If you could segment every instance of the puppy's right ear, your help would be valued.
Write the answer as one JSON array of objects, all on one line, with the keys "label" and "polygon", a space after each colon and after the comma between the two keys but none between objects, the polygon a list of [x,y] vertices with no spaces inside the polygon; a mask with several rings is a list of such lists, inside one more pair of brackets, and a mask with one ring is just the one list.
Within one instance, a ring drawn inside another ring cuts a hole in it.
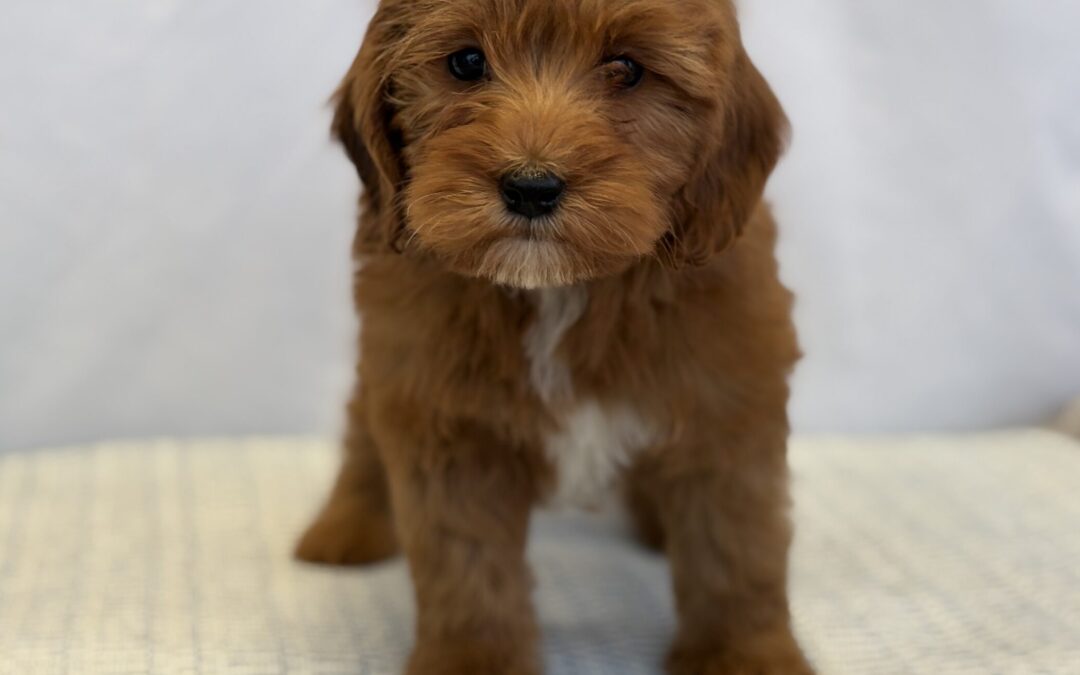
[{"label": "puppy's right ear", "polygon": [[335,110],[332,126],[332,134],[344,147],[364,186],[363,204],[364,208],[355,244],[356,251],[371,252],[393,248],[401,228],[397,205],[398,193],[404,173],[401,154],[402,144],[399,133],[392,128],[394,110],[389,99],[390,69],[393,58],[393,47],[403,32],[394,11],[384,1],[371,22],[362,46],[350,69],[332,99]]}]

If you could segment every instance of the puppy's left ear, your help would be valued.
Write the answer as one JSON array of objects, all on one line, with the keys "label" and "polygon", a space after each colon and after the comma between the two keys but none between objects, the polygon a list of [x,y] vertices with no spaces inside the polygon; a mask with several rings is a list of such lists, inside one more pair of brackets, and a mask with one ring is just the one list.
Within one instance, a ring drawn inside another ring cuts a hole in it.
[{"label": "puppy's left ear", "polygon": [[702,265],[735,242],[761,201],[766,182],[786,145],[789,127],[781,106],[768,84],[741,47],[735,58],[720,106],[713,110],[713,128],[718,131],[705,144],[704,152],[690,180],[678,198],[675,211],[677,220],[664,246],[674,265]]}]

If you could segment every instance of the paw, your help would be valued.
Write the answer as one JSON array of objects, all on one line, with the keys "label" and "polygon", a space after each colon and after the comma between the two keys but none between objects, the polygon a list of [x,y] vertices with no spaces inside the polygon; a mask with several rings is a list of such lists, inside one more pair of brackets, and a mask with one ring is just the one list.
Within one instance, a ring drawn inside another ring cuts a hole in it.
[{"label": "paw", "polygon": [[513,648],[508,644],[485,643],[481,645],[458,644],[418,645],[411,657],[405,675],[538,675],[541,671],[536,659],[527,652]]},{"label": "paw", "polygon": [[294,555],[301,560],[313,563],[344,566],[364,565],[382,561],[395,555],[398,549],[396,537],[389,514],[374,514],[360,499],[338,499],[328,504],[299,540]]},{"label": "paw", "polygon": [[815,673],[792,638],[759,641],[749,650],[739,650],[738,644],[731,648],[708,647],[700,648],[685,648],[677,647],[670,653],[667,664],[668,675],[813,675]]}]

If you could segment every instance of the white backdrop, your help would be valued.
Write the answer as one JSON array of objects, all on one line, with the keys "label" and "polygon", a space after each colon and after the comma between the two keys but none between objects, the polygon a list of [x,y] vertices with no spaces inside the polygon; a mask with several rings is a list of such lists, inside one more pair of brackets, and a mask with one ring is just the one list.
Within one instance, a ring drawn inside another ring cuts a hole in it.
[{"label": "white backdrop", "polygon": [[[229,0],[4,0],[0,12],[0,449],[128,436],[337,431],[350,375],[354,321],[349,311],[347,251],[356,186],[352,169],[328,140],[325,100],[355,51],[372,4],[359,0],[237,2]],[[859,431],[971,428],[1040,421],[1080,390],[1080,54],[1075,37],[1080,5],[1072,0],[999,0],[902,3],[859,0],[751,0],[745,10],[745,30],[752,52],[781,95],[795,126],[795,142],[770,191],[784,225],[784,276],[800,295],[798,315],[807,357],[796,378],[795,421],[802,430]]]}]

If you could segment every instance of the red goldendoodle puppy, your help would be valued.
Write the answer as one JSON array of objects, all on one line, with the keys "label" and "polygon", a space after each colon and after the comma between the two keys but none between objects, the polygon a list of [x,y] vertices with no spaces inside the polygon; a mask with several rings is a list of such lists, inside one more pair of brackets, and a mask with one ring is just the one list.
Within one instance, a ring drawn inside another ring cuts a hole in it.
[{"label": "red goldendoodle puppy", "polygon": [[366,186],[356,243],[356,304],[363,317],[359,382],[350,410],[345,460],[329,502],[298,545],[301,559],[357,565],[405,552],[410,564],[418,604],[417,641],[407,671],[416,675],[534,674],[540,672],[530,574],[523,556],[531,508],[555,501],[590,504],[610,485],[620,489],[645,541],[666,551],[672,570],[680,627],[667,664],[674,675],[762,675],[811,673],[791,632],[786,586],[789,524],[786,463],[788,375],[798,357],[789,292],[780,284],[774,254],[775,226],[762,199],[763,187],[783,148],[786,122],[774,95],[745,53],[731,0],[382,0],[358,56],[337,94],[334,128]]}]

